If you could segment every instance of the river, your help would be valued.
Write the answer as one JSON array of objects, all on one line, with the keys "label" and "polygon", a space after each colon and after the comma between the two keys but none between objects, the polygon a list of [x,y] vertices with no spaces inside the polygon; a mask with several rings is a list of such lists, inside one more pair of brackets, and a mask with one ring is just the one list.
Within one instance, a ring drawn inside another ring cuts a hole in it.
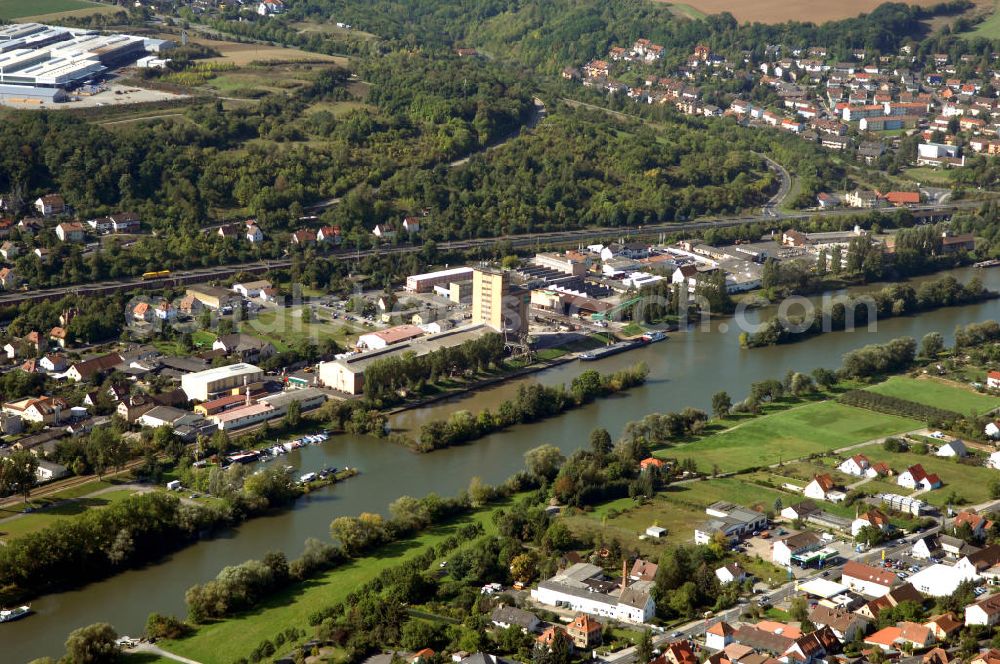
[{"label": "river", "polygon": [[[860,346],[908,335],[918,338],[930,331],[940,331],[950,343],[955,326],[1000,317],[1000,302],[991,301],[980,304],[939,310],[918,316],[889,319],[878,323],[876,331],[835,332],[785,346],[744,350],[738,346],[739,330],[732,319],[712,322],[711,329],[675,333],[666,341],[589,364],[603,373],[642,361],[650,367],[649,380],[643,386],[548,421],[518,427],[488,437],[467,446],[418,455],[379,440],[361,436],[335,436],[322,445],[305,447],[284,457],[282,461],[308,471],[331,465],[359,467],[361,475],[303,498],[292,510],[250,521],[224,535],[197,544],[169,556],[162,561],[74,591],[39,598],[31,604],[37,613],[24,621],[0,625],[0,661],[25,662],[38,656],[60,656],[65,638],[71,630],[100,620],[112,623],[120,633],[137,635],[151,610],[184,616],[184,589],[214,577],[221,568],[278,549],[296,557],[307,537],[327,538],[331,519],[367,511],[384,513],[389,503],[401,495],[421,496],[431,492],[454,496],[476,475],[491,483],[498,483],[522,467],[524,452],[542,443],[553,443],[568,452],[585,445],[592,429],[601,425],[616,437],[626,423],[652,412],[665,412],[689,406],[709,409],[713,393],[726,388],[736,401],[746,395],[750,382],[783,375],[789,369],[808,371],[820,366],[837,368],[844,353]],[[570,364],[431,407],[400,413],[392,418],[392,427],[413,430],[429,419],[443,418],[456,409],[482,410],[513,394],[520,382],[566,383],[581,370],[579,363]],[[962,282],[979,275],[989,289],[1000,290],[1000,269],[980,270],[968,268],[952,271]],[[749,313],[751,323],[772,316],[773,310],[766,309]]]}]

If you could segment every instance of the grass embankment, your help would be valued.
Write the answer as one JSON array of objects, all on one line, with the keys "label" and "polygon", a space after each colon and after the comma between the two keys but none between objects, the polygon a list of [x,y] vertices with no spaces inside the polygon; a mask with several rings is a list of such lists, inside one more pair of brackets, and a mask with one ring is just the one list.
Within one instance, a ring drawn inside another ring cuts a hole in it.
[{"label": "grass embankment", "polygon": [[309,630],[309,616],[317,610],[343,601],[351,591],[374,578],[384,570],[417,557],[429,547],[437,545],[464,524],[479,522],[489,535],[497,532],[491,517],[496,510],[510,503],[504,502],[478,511],[473,514],[430,529],[416,537],[387,545],[372,555],[354,560],[323,575],[296,585],[272,597],[253,610],[231,618],[198,627],[191,636],[180,640],[158,642],[159,646],[173,653],[207,663],[230,661],[249,654],[263,639],[272,639],[289,627]]},{"label": "grass embankment", "polygon": [[732,472],[779,463],[784,460],[791,460],[846,447],[881,437],[920,428],[923,424],[914,420],[882,414],[842,405],[831,400],[800,406],[749,420],[695,442],[664,449],[655,454],[661,457],[689,457],[694,459],[701,471],[708,471],[717,466],[721,472]]},{"label": "grass embankment", "polygon": [[973,411],[982,414],[1000,406],[1000,398],[977,392],[968,387],[953,382],[930,377],[914,378],[903,376],[895,376],[884,382],[866,389],[869,391],[963,414],[970,415]]}]

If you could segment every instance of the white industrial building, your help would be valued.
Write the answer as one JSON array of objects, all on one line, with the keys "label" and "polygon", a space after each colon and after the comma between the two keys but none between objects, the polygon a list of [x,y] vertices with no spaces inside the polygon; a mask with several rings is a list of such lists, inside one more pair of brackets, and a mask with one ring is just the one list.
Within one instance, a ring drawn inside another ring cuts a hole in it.
[{"label": "white industrial building", "polygon": [[133,63],[147,53],[146,41],[141,37],[119,34],[103,35],[94,31],[50,26],[34,23],[8,25],[0,28],[0,98],[46,99],[56,101],[65,98],[64,90],[74,88],[113,68]]},{"label": "white industrial building", "polygon": [[244,363],[239,363],[231,365],[218,367],[194,373],[186,374],[181,377],[181,387],[189,399],[193,400],[206,401],[223,393],[231,392],[247,383],[252,383],[261,380],[264,376],[263,370],[256,366]]},{"label": "white industrial building", "polygon": [[432,292],[435,286],[441,286],[446,285],[452,282],[457,282],[467,280],[471,280],[473,275],[473,268],[465,267],[459,267],[428,273],[407,276],[406,291],[417,293],[425,293]]},{"label": "white industrial building", "polygon": [[629,583],[626,576],[621,583],[605,579],[602,568],[588,563],[576,563],[564,571],[547,580],[540,582],[537,589],[531,591],[531,598],[544,605],[565,607],[570,610],[637,624],[646,622],[654,616],[655,607],[651,592],[653,581],[639,581],[623,587],[622,583]]},{"label": "white industrial building", "polygon": [[919,592],[934,597],[950,596],[955,593],[960,583],[967,580],[973,580],[977,578],[975,574],[971,574],[966,570],[943,564],[934,564],[912,575],[908,580]]}]

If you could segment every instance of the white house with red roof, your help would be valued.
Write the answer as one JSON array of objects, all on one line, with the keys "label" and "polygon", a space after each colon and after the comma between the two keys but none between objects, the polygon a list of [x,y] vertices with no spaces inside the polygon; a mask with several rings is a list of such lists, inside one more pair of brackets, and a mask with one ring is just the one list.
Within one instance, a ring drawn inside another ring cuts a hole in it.
[{"label": "white house with red roof", "polygon": [[938,488],[942,485],[940,478],[935,474],[928,474],[923,468],[920,463],[910,467],[898,476],[897,483],[900,486],[911,489],[921,489],[930,490]]},{"label": "white house with red roof", "polygon": [[851,528],[852,536],[856,537],[861,530],[866,527],[873,527],[884,532],[891,528],[889,517],[877,508],[873,508],[859,515],[853,520]]},{"label": "white house with red roof", "polygon": [[990,371],[987,375],[986,385],[988,389],[1000,389],[1000,371]]},{"label": "white house with red roof", "polygon": [[854,561],[848,561],[843,568],[841,582],[852,590],[863,595],[877,598],[886,595],[898,580],[896,574],[892,571],[867,565]]},{"label": "white house with red roof", "polygon": [[870,461],[863,454],[857,454],[845,460],[838,466],[838,470],[843,473],[854,476],[861,477],[865,476],[866,472],[871,466]]},{"label": "white house with red roof", "polygon": [[725,621],[721,621],[709,627],[706,631],[705,642],[707,648],[714,650],[721,650],[733,642],[733,636],[736,630]]}]

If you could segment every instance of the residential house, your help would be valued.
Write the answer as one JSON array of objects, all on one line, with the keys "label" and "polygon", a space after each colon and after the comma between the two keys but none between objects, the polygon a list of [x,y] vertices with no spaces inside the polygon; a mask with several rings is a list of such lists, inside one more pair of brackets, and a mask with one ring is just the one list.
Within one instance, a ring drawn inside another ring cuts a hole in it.
[{"label": "residential house", "polygon": [[254,245],[264,241],[265,237],[259,226],[255,223],[248,223],[245,232],[247,241]]},{"label": "residential house", "polygon": [[581,613],[576,615],[574,619],[566,627],[566,632],[576,649],[591,649],[601,644],[603,625],[586,614]]},{"label": "residential house", "polygon": [[803,491],[803,495],[814,500],[828,500],[832,502],[838,502],[843,499],[844,495],[842,491],[837,491],[832,477],[828,474],[815,475],[813,481],[808,484]]},{"label": "residential house", "polygon": [[11,261],[17,257],[20,253],[19,246],[10,241],[4,241],[0,246],[0,255],[6,260]]},{"label": "residential house", "polygon": [[177,319],[178,311],[167,299],[162,299],[157,305],[154,310],[154,315],[156,319],[164,321],[171,321]]},{"label": "residential house", "polygon": [[948,640],[957,634],[963,626],[963,622],[957,618],[951,612],[930,617],[928,621],[924,623],[932,632],[936,640],[941,641]]},{"label": "residential house", "polygon": [[941,546],[937,536],[933,535],[927,535],[915,541],[911,550],[910,555],[915,558],[923,560],[927,560],[941,554]]},{"label": "residential house", "polygon": [[3,413],[20,417],[23,421],[50,425],[57,424],[70,415],[70,408],[69,403],[60,397],[44,396],[40,397],[28,397],[16,401],[4,403],[2,407]]},{"label": "residential house", "polygon": [[63,242],[83,242],[85,235],[85,230],[83,225],[78,221],[61,223],[56,226],[55,233],[59,240]]},{"label": "residential house", "polygon": [[47,217],[62,214],[65,210],[66,206],[63,197],[58,194],[48,194],[37,199],[34,204],[35,209],[44,217]]},{"label": "residential house", "polygon": [[268,16],[277,15],[283,13],[285,9],[284,4],[282,0],[260,0],[257,6],[257,13],[261,16]]},{"label": "residential house", "polygon": [[120,355],[116,353],[110,353],[83,361],[74,363],[67,372],[67,377],[77,382],[91,381],[108,373],[123,362]]},{"label": "residential house", "polygon": [[[550,651],[557,638],[561,637],[568,640],[565,628],[558,625],[550,625],[544,629],[536,639],[536,647],[543,647]],[[570,643],[570,648],[572,651],[572,646]]]},{"label": "residential house", "polygon": [[744,508],[744,507],[723,501],[719,501],[708,506],[705,511],[711,518],[695,528],[695,542],[699,544],[709,544],[718,533],[730,540],[736,540],[748,536],[753,532],[766,528],[767,518],[765,514]]},{"label": "residential house", "polygon": [[977,625],[992,627],[1000,623],[1000,594],[995,594],[986,596],[986,597],[965,608],[965,626]]},{"label": "residential house", "polygon": [[36,479],[38,483],[51,481],[66,476],[70,471],[64,466],[40,458],[36,470]]},{"label": "residential house", "polygon": [[494,609],[491,615],[491,623],[501,628],[506,629],[513,627],[517,627],[521,629],[522,633],[526,634],[538,631],[541,622],[532,612],[514,607],[501,605]]},{"label": "residential house", "polygon": [[924,654],[922,658],[921,664],[950,664],[958,659],[952,657],[947,650],[941,647],[935,647]]},{"label": "residential house", "polygon": [[60,353],[48,353],[39,362],[39,366],[48,373],[60,372],[66,370],[68,363],[66,356]]},{"label": "residential house", "polygon": [[152,398],[146,395],[136,395],[120,400],[116,407],[116,412],[119,416],[130,424],[136,423],[138,419],[158,405]]},{"label": "residential house", "polygon": [[860,208],[873,208],[878,206],[878,195],[873,191],[857,189],[844,195],[844,202],[851,207]]},{"label": "residential house", "polygon": [[6,290],[10,290],[17,287],[20,283],[20,279],[14,269],[9,267],[0,268],[0,287]]},{"label": "residential house", "polygon": [[852,536],[857,537],[863,528],[870,527],[878,529],[879,531],[886,532],[891,529],[891,525],[889,517],[880,510],[876,508],[872,508],[856,516],[851,526],[851,530]]},{"label": "residential house", "polygon": [[317,237],[316,232],[310,229],[302,229],[292,233],[291,238],[292,243],[299,246],[305,246],[315,244]]},{"label": "residential house", "polygon": [[917,650],[928,646],[935,640],[932,631],[927,627],[918,623],[908,622],[901,622],[894,626],[889,626],[865,638],[865,644],[877,646],[886,651],[897,649],[900,644],[907,644]]},{"label": "residential house", "polygon": [[956,457],[963,458],[968,456],[968,451],[963,440],[955,439],[939,447],[935,455],[939,457]]},{"label": "residential house", "polygon": [[885,569],[874,567],[854,561],[848,561],[843,567],[841,583],[860,594],[878,598],[888,593],[899,579],[894,572]]},{"label": "residential house", "polygon": [[411,216],[404,218],[402,224],[404,231],[410,234],[416,233],[420,231],[420,223],[419,218]]},{"label": "residential house", "polygon": [[714,650],[722,650],[733,642],[733,636],[736,630],[725,621],[721,621],[706,629],[705,644],[707,648]]},{"label": "residential house", "polygon": [[957,514],[952,522],[952,527],[956,529],[963,525],[968,525],[974,538],[978,540],[983,540],[987,534],[987,530],[991,527],[993,522],[983,516],[967,510],[963,510]]},{"label": "residential house", "polygon": [[989,371],[987,375],[986,381],[986,385],[988,389],[1000,389],[1000,371]]},{"label": "residential house", "polygon": [[644,471],[650,468],[654,468],[661,471],[665,465],[664,461],[655,457],[648,457],[640,461],[640,470]]},{"label": "residential house", "polygon": [[48,339],[63,349],[67,346],[67,333],[65,328],[61,326],[51,328]]},{"label": "residential house", "polygon": [[732,582],[740,583],[747,578],[747,571],[737,562],[731,562],[715,570],[715,574],[720,583],[724,585]]},{"label": "residential house", "polygon": [[138,302],[133,308],[132,313],[132,317],[135,321],[142,322],[150,322],[153,314],[151,305],[147,302]]},{"label": "residential house", "polygon": [[983,574],[988,570],[1000,564],[1000,544],[991,544],[982,548],[967,553],[953,566],[958,570],[971,577],[977,577]]},{"label": "residential house", "polygon": [[664,647],[661,655],[653,660],[650,664],[699,664],[699,660],[692,648],[690,641],[685,640],[670,643]]},{"label": "residential house", "polygon": [[227,354],[239,357],[241,361],[253,363],[269,358],[276,352],[275,347],[270,343],[249,335],[241,333],[224,335],[216,339],[212,346],[213,350],[221,350]]},{"label": "residential house", "polygon": [[968,660],[970,664],[1000,664],[1000,649],[991,648],[991,649],[974,656]]},{"label": "residential house", "polygon": [[812,608],[808,619],[818,628],[829,627],[840,640],[844,642],[853,641],[858,634],[864,634],[871,623],[871,619],[858,613],[848,611],[840,607],[832,608],[822,604],[818,604]]},{"label": "residential house", "polygon": [[341,231],[339,226],[326,226],[319,229],[317,233],[317,242],[339,244],[341,241]]},{"label": "residential house", "polygon": [[218,227],[216,234],[225,239],[234,239],[242,237],[242,229],[240,224],[232,223],[234,224],[224,224]]},{"label": "residential house", "polygon": [[390,240],[396,237],[396,231],[392,224],[388,223],[384,224],[377,224],[373,230],[373,234],[380,239],[385,240]]},{"label": "residential house", "polygon": [[111,224],[110,230],[114,233],[119,234],[134,233],[140,230],[141,224],[140,217],[135,213],[127,212],[113,214],[110,218]]},{"label": "residential house", "polygon": [[838,467],[839,471],[846,474],[859,477],[864,477],[871,464],[867,457],[861,454],[857,454],[843,461]]},{"label": "residential house", "polygon": [[638,557],[634,562],[629,575],[630,581],[654,581],[658,568],[657,564]]},{"label": "residential house", "polygon": [[904,191],[891,191],[885,194],[885,200],[898,207],[912,205],[918,205],[921,201],[921,197],[920,193],[916,191],[912,192]]},{"label": "residential house", "polygon": [[897,484],[909,489],[922,489],[929,490],[939,488],[942,484],[940,478],[935,474],[928,474],[920,464],[916,464],[900,474],[897,479]]}]

